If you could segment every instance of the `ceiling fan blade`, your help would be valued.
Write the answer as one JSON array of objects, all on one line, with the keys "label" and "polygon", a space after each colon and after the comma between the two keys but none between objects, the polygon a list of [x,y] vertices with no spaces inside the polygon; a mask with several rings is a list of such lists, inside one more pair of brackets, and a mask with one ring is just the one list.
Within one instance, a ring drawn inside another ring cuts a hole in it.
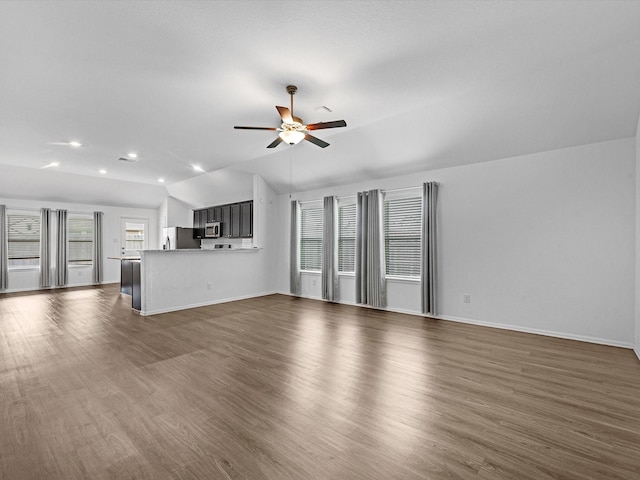
[{"label": "ceiling fan blade", "polygon": [[284,123],[293,123],[294,121],[290,111],[289,108],[280,106],[275,106],[278,111]]},{"label": "ceiling fan blade", "polygon": [[324,148],[330,145],[330,144],[316,137],[306,134],[304,138],[304,139],[321,147],[322,148]]},{"label": "ceiling fan blade", "polygon": [[234,126],[234,129],[238,129],[257,130],[263,130],[276,131],[279,129],[275,127],[260,127],[240,126]]},{"label": "ceiling fan blade", "polygon": [[282,140],[283,139],[278,136],[273,142],[266,147],[267,148],[274,148],[279,145],[282,141]]},{"label": "ceiling fan blade", "polygon": [[344,120],[336,120],[338,121],[325,122],[321,122],[313,124],[306,125],[306,130],[313,130],[333,128],[344,127],[348,126]]}]

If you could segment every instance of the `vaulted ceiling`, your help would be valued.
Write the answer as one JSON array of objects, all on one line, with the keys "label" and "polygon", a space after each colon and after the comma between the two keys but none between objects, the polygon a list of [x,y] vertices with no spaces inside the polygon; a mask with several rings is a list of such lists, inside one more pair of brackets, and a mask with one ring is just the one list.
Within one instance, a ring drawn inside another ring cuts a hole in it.
[{"label": "vaulted ceiling", "polygon": [[[138,182],[139,198],[131,194],[127,203],[155,207],[166,187],[203,174],[192,170],[196,164],[209,173],[227,169],[260,174],[278,191],[300,190],[433,168],[447,167],[620,138],[634,136],[640,109],[640,2],[622,1],[336,1],[218,1],[118,2],[2,1],[0,7],[0,198],[29,180],[60,200],[110,203],[109,193]],[[345,118],[348,127],[315,132],[332,145],[323,149],[309,143],[266,149],[276,132],[233,130],[234,125],[280,126],[275,105],[288,105],[287,84],[296,84],[295,113],[309,123]],[[139,154],[136,162],[120,161],[130,153]],[[68,145],[76,139],[82,147]]]}]

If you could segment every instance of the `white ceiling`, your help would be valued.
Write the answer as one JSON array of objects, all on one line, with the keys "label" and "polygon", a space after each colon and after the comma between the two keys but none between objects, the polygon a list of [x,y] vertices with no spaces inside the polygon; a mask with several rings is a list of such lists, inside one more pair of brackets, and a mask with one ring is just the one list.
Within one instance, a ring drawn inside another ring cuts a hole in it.
[{"label": "white ceiling", "polygon": [[[79,175],[148,184],[140,204],[157,200],[148,191],[165,191],[156,180],[162,176],[168,186],[198,175],[189,165],[198,164],[208,173],[228,168],[262,175],[279,193],[429,169],[460,165],[601,141],[634,136],[640,112],[640,4],[636,1],[471,1],[219,1],[113,2],[9,1],[0,1],[0,168],[38,169],[38,178],[50,178],[71,197],[77,194],[63,173],[76,183]],[[270,151],[265,148],[275,137],[275,132],[233,130],[234,125],[279,126],[275,105],[289,105],[285,85],[296,84],[295,113],[309,123],[345,118],[348,127],[316,132],[316,136],[332,144],[324,150],[307,142],[292,147],[284,144]],[[116,160],[133,150],[139,154],[139,162],[129,164]],[[56,144],[79,139],[81,149]],[[55,160],[61,165],[40,170]]]}]

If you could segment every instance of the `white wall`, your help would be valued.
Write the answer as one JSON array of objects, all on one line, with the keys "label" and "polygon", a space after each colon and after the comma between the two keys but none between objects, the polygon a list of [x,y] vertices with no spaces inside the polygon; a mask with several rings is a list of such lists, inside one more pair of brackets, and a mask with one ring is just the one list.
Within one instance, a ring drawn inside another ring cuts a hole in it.
[{"label": "white wall", "polygon": [[173,197],[167,197],[166,202],[167,200],[166,225],[168,227],[193,227],[193,207]]},{"label": "white wall", "polygon": [[636,244],[635,255],[635,266],[636,270],[635,277],[635,352],[640,360],[640,121],[639,119],[635,141],[636,176],[636,200],[635,221],[636,231],[635,240]]},{"label": "white wall", "polygon": [[254,187],[254,174],[246,172],[237,171],[230,168],[226,168],[207,173],[167,186],[167,190],[172,197],[196,208],[202,208],[217,205],[239,202],[252,199]]},{"label": "white wall", "polygon": [[165,227],[193,227],[193,208],[189,205],[173,197],[169,196],[164,199],[158,210],[158,231],[157,233],[158,241],[160,245],[164,244],[165,238],[162,229]]},{"label": "white wall", "polygon": [[[120,218],[132,218],[147,219],[149,223],[149,248],[158,248],[157,232],[158,228],[158,210],[152,209],[129,208],[98,205],[68,203],[34,200],[24,200],[12,198],[0,198],[0,204],[6,205],[8,209],[38,209],[42,208],[65,209],[74,213],[90,213],[94,211],[103,211],[103,217],[103,256],[104,274],[103,283],[120,282],[120,265],[118,261],[109,259],[107,257],[120,255]],[[9,287],[6,292],[30,290],[39,289],[39,271],[31,270],[9,271]],[[91,285],[91,267],[71,267],[69,271],[68,286]]]},{"label": "white wall", "polygon": [[[631,347],[634,340],[634,264],[628,260],[635,256],[635,155],[633,139],[623,139],[484,163],[294,194],[292,199],[316,200],[328,195],[344,196],[372,188],[392,189],[419,185],[424,181],[440,181],[438,212],[439,315],[443,318]],[[279,255],[279,291],[288,293],[289,195],[279,197],[281,249]],[[395,310],[419,312],[419,287],[411,282],[390,282],[388,286],[388,306]],[[303,295],[320,297],[320,277],[314,287],[312,279],[303,278]],[[352,279],[341,278],[341,289],[352,288]],[[350,291],[340,293],[345,302],[354,297]],[[463,304],[463,294],[471,294],[471,303]]]}]

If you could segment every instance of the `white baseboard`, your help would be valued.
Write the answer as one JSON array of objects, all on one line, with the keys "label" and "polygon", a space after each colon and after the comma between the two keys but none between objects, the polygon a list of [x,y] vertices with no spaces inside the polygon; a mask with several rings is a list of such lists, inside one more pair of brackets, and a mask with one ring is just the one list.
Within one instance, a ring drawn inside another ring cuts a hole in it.
[{"label": "white baseboard", "polygon": [[[613,340],[587,336],[527,327],[489,322],[465,318],[443,315],[432,316],[413,311],[391,308],[378,308],[359,304],[352,302],[339,301],[338,303],[355,306],[375,309],[410,315],[414,315],[426,318],[464,323],[474,325],[540,335],[579,341],[623,348],[633,349],[640,360],[640,347],[634,347],[633,343],[615,341]],[[296,296],[286,292],[276,292],[285,295]],[[300,297],[318,300],[315,298],[305,296]]]},{"label": "white baseboard", "polygon": [[164,313],[166,313],[212,305],[253,298],[275,294],[275,291],[268,291],[270,292],[265,292],[240,296],[209,301],[173,307],[162,309],[158,309],[150,311],[141,311],[139,312],[141,316],[149,316]]},{"label": "white baseboard", "polygon": [[433,317],[434,318],[462,323],[514,331],[565,339],[605,345],[624,348],[634,348],[631,343],[580,335],[535,328],[489,322],[471,319],[442,315]]},{"label": "white baseboard", "polygon": [[32,287],[13,289],[7,289],[0,291],[0,294],[9,293],[20,293],[35,292],[39,291],[44,292],[52,290],[82,287],[98,286],[102,285],[115,284],[113,283],[119,284],[119,281],[115,281],[111,282],[103,282],[98,284],[90,282],[91,283],[74,284],[61,286],[39,287]]}]

